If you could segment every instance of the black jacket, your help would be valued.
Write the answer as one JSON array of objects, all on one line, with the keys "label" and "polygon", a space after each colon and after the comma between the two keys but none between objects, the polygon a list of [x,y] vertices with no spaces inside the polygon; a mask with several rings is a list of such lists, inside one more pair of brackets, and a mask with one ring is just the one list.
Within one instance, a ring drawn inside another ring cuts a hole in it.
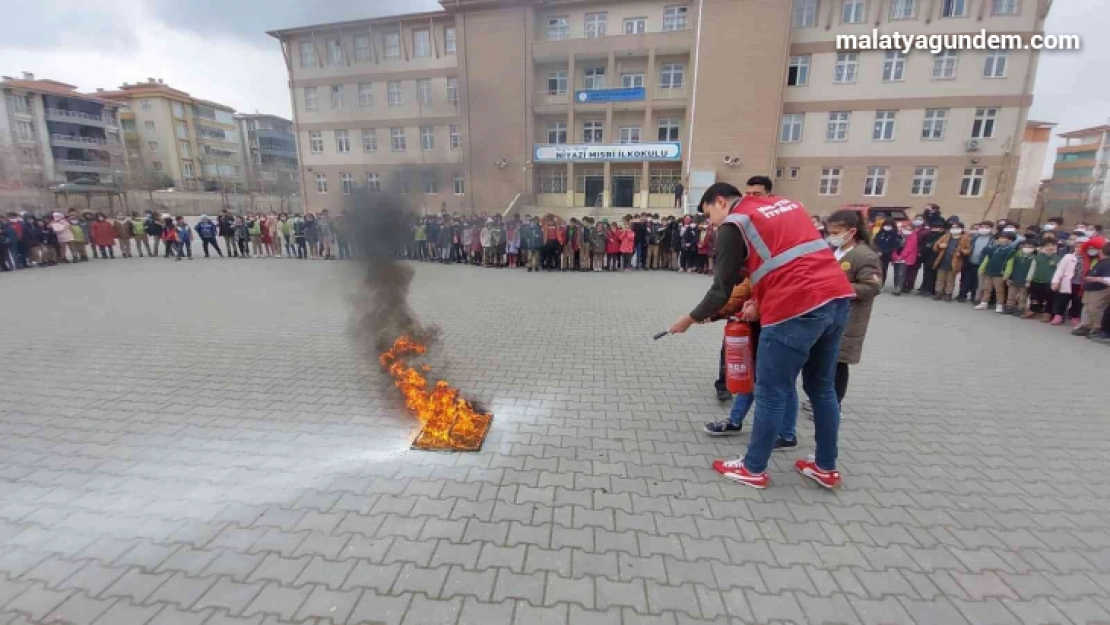
[{"label": "black jacket", "polygon": [[221,215],[217,218],[218,232],[220,237],[229,237],[234,235],[234,218],[228,215]]},{"label": "black jacket", "polygon": [[894,228],[888,231],[881,228],[874,238],[874,248],[881,256],[888,257],[901,247],[902,243],[900,234]]}]

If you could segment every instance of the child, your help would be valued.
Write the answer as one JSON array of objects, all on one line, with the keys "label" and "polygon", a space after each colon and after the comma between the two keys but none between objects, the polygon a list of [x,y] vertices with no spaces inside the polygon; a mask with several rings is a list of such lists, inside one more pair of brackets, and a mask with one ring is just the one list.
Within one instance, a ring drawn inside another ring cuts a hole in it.
[{"label": "child", "polygon": [[249,233],[251,244],[251,248],[252,252],[257,259],[265,255],[262,243],[262,236],[264,228],[264,219],[260,216],[252,216],[252,219],[248,222],[249,226]]},{"label": "child", "polygon": [[1071,238],[1069,250],[1060,260],[1052,280],[1052,288],[1054,292],[1054,317],[1051,325],[1062,325],[1066,315],[1071,321],[1073,329],[1077,329],[1081,322],[1081,314],[1082,304],[1081,297],[1085,274],[1085,265],[1078,253],[1079,245],[1089,240],[1084,231],[1079,232]]},{"label": "child", "polygon": [[904,292],[909,293],[904,289],[907,272],[907,267],[916,264],[918,253],[918,239],[911,224],[901,224],[899,233],[901,241],[891,256],[891,260],[893,267],[893,296],[899,296]]},{"label": "child", "polygon": [[1009,274],[1010,262],[1016,253],[1016,234],[1004,229],[984,251],[980,269],[980,286],[978,298],[980,302],[974,310],[986,310],[989,306],[992,295],[996,298],[996,313],[1004,313],[1007,293],[1006,281]]},{"label": "child", "polygon": [[[239,252],[239,257],[245,258],[249,258],[249,253],[250,231],[248,225],[241,216],[236,216],[234,221],[233,230],[236,242]],[[303,236],[298,244],[300,248],[303,248]]]},{"label": "child", "polygon": [[597,223],[591,238],[592,266],[594,272],[600,272],[604,270],[608,240],[606,222],[607,221],[603,220]]},{"label": "child", "polygon": [[933,299],[951,302],[956,289],[956,277],[960,275],[967,257],[971,254],[971,236],[964,233],[963,223],[954,222],[948,231],[932,246],[936,256],[932,266],[936,273],[935,291]]},{"label": "child", "polygon": [[[1030,310],[1023,318],[1031,318],[1035,315],[1039,315],[1042,322],[1050,322],[1052,318],[1051,309],[1053,298],[1052,282],[1059,262],[1056,238],[1050,234],[1044,234],[1041,239],[1041,249],[1036,253],[1030,273],[1030,284],[1029,288]],[[1028,246],[1028,240],[1022,246]]]},{"label": "child", "polygon": [[697,259],[697,247],[699,236],[699,230],[697,226],[693,224],[691,217],[687,216],[685,219],[685,224],[682,228],[680,236],[681,240],[682,255],[681,260],[682,271],[687,273],[695,271]]},{"label": "child", "polygon": [[632,272],[632,258],[635,248],[635,234],[628,223],[622,224],[620,235],[620,251],[623,262],[623,272]]},{"label": "child", "polygon": [[[867,227],[858,211],[849,209],[835,212],[826,221],[829,243],[835,247],[834,254],[856,292],[851,304],[849,319],[843,334],[835,377],[835,387],[838,403],[842,403],[849,384],[849,364],[859,364],[868,327],[874,300],[882,291],[882,273],[880,256],[870,247]],[[965,247],[962,239],[958,243],[950,241],[949,246]],[[956,238],[962,233],[955,233]],[[951,294],[951,287],[946,293]]]},{"label": "child", "polygon": [[1034,253],[1036,249],[1032,240],[1027,239],[1019,246],[1020,252],[1013,257],[1007,281],[1008,293],[1006,312],[1027,319],[1033,317],[1034,312],[1024,310],[1029,293],[1029,284],[1035,259]]},{"label": "child", "polygon": [[56,232],[50,226],[45,220],[39,220],[37,229],[39,237],[36,243],[38,251],[35,255],[39,267],[40,265],[52,266],[56,265],[56,253],[59,246]]},{"label": "child", "polygon": [[1108,338],[1101,330],[1102,319],[1110,303],[1110,287],[1107,279],[1110,275],[1110,243],[1104,243],[1100,247],[1096,247],[1089,242],[1084,248],[1090,262],[1090,267],[1086,273],[1084,283],[1083,304],[1086,311],[1086,322],[1072,332],[1073,335],[1102,340]]},{"label": "child", "polygon": [[131,240],[133,237],[133,228],[129,219],[122,215],[117,215],[113,225],[120,248],[122,257],[127,258],[132,257],[131,246]]},{"label": "child", "polygon": [[100,258],[105,259],[111,258],[114,259],[114,247],[116,235],[115,229],[111,222],[109,222],[103,213],[97,213],[95,220],[90,229],[90,233],[92,240],[94,246],[98,249]]},{"label": "child", "polygon": [[88,236],[85,229],[88,226],[83,226],[81,221],[75,216],[69,217],[69,229],[72,235],[72,238],[69,244],[73,262],[77,262],[79,257],[81,262],[88,262],[88,252],[87,250]]},{"label": "child", "polygon": [[606,234],[606,253],[607,257],[606,264],[607,271],[618,271],[620,263],[620,244],[621,238],[618,224],[614,222],[608,225],[608,230]]},{"label": "child", "polygon": [[144,257],[143,250],[146,249],[146,255],[151,256],[155,255],[151,250],[149,240],[149,236],[146,231],[144,221],[138,218],[137,214],[133,213],[129,221],[132,228],[133,236],[135,240],[135,246],[140,257]]},{"label": "child", "polygon": [[708,222],[703,221],[699,226],[699,234],[697,252],[697,272],[702,274],[709,273],[709,265],[710,251],[713,245],[712,234]]},{"label": "child", "polygon": [[178,216],[175,226],[177,241],[177,260],[179,261],[187,254],[188,259],[192,261],[191,248],[192,232],[190,228],[183,217]]},{"label": "child", "polygon": [[177,243],[177,231],[173,219],[167,216],[162,225],[162,229],[161,240],[165,248],[165,253],[164,258],[169,258],[178,252]]}]

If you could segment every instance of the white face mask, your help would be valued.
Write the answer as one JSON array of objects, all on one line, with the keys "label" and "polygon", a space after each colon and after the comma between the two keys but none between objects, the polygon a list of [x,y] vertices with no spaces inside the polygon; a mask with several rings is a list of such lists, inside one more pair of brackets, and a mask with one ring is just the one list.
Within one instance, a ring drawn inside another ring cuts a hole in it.
[{"label": "white face mask", "polygon": [[1090,248],[1092,249],[1088,249],[1088,255],[1092,257],[1097,257],[1099,254],[1099,250],[1094,248]]},{"label": "white face mask", "polygon": [[888,225],[884,225],[883,228],[884,231],[889,231],[893,230],[893,227]]},{"label": "white face mask", "polygon": [[1029,247],[1023,247],[1021,252],[1025,255],[1032,255],[1035,250],[1035,248]]},{"label": "white face mask", "polygon": [[834,235],[830,235],[825,239],[829,245],[835,248],[841,248],[851,241],[846,232]]},{"label": "white face mask", "polygon": [[1054,231],[1057,227],[1055,223],[1049,223],[1044,225],[1043,230],[1046,231]]},{"label": "white face mask", "polygon": [[1089,237],[1093,237],[1097,235],[1097,231],[1093,229],[1089,229],[1085,231],[1085,234]]},{"label": "white face mask", "polygon": [[963,229],[959,228],[953,228],[948,232],[954,236],[958,236],[962,234],[963,233]]},{"label": "white face mask", "polygon": [[910,230],[901,230],[900,233],[905,236],[912,234],[912,231]]},{"label": "white face mask", "polygon": [[911,223],[913,223],[913,225],[919,227],[923,225],[923,220],[915,220]]},{"label": "white face mask", "polygon": [[989,235],[992,231],[988,228],[979,228],[977,232],[978,232],[979,235]]},{"label": "white face mask", "polygon": [[1005,227],[1004,230],[1004,232],[1009,232],[1011,233],[1016,232],[1016,228],[1012,227]]}]

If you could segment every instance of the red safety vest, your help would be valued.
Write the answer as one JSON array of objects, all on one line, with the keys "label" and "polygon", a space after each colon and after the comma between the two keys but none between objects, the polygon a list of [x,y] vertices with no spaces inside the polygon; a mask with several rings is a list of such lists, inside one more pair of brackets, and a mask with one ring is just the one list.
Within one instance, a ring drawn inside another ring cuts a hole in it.
[{"label": "red safety vest", "polygon": [[748,196],[734,204],[724,222],[739,227],[748,246],[747,268],[753,287],[753,297],[759,304],[761,325],[769,326],[800,316],[836,299],[854,297],[854,290],[829,247],[815,228],[802,203],[776,196]]}]

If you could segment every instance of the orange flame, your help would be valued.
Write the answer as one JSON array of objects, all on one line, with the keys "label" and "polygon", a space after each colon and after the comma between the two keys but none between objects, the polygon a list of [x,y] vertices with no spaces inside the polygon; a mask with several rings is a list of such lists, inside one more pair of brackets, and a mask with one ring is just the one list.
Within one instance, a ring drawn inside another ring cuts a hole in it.
[{"label": "orange flame", "polygon": [[[475,410],[469,402],[459,396],[459,391],[442,380],[436,382],[433,389],[429,392],[426,379],[420,372],[405,361],[406,357],[423,355],[426,351],[426,346],[406,336],[400,336],[395,342],[392,348],[380,355],[379,362],[389,373],[405,398],[407,407],[420,421],[422,429],[414,442],[414,447],[422,449],[451,450],[478,450],[488,430],[492,416]],[[421,368],[426,374],[430,369],[425,365]]]}]

